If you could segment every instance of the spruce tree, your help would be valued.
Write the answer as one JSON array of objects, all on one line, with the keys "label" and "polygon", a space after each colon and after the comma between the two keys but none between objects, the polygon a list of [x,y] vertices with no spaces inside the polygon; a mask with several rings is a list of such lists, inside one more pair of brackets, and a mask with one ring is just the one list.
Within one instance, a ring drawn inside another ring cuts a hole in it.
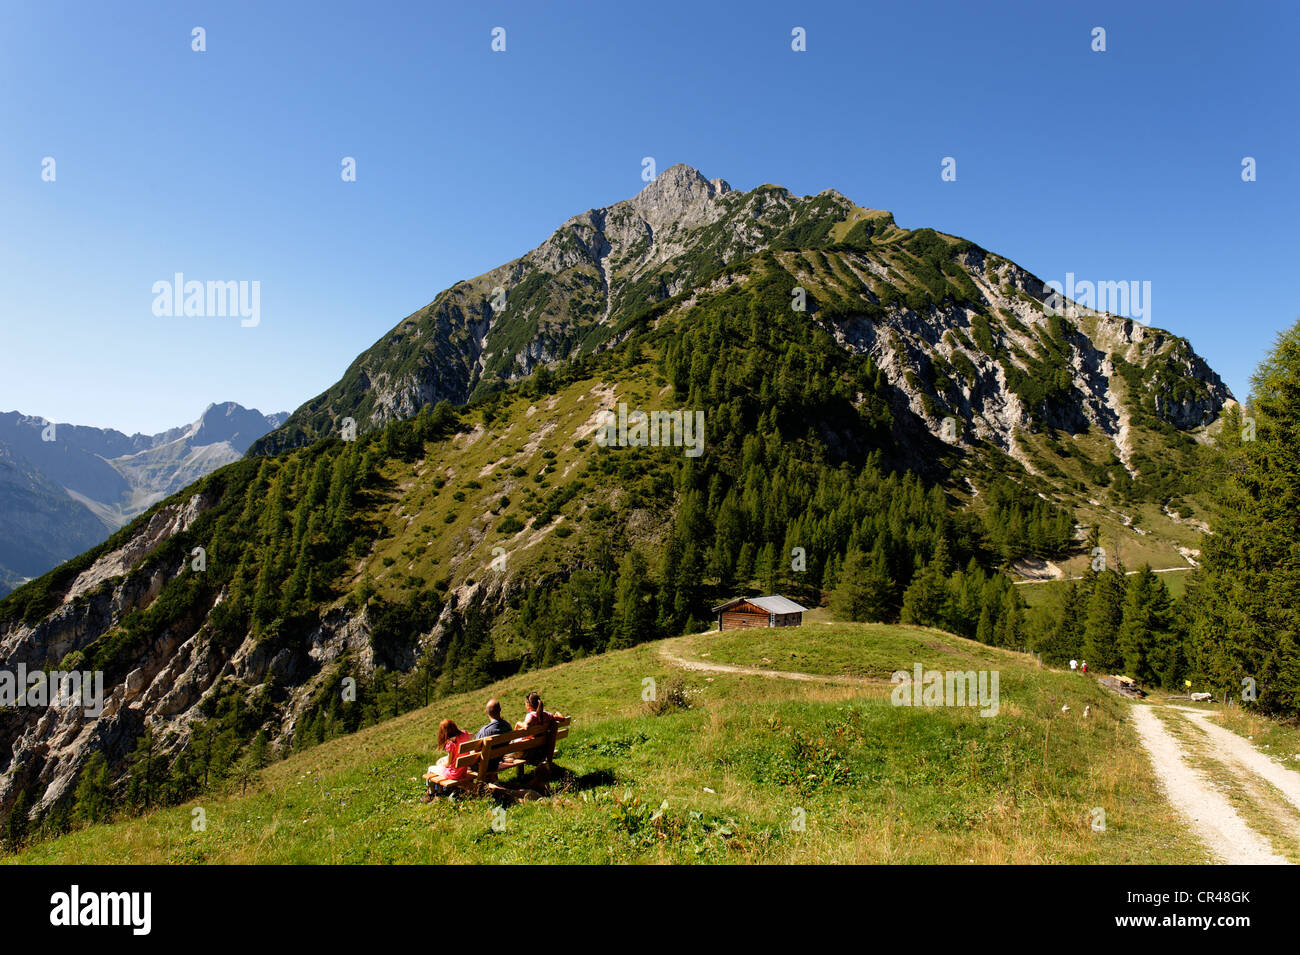
[{"label": "spruce tree", "polygon": [[1141,682],[1153,685],[1162,683],[1162,674],[1157,672],[1157,663],[1168,675],[1177,664],[1177,660],[1168,656],[1174,637],[1172,630],[1172,607],[1168,589],[1148,565],[1144,565],[1127,578],[1126,591],[1122,609],[1122,619],[1117,638],[1117,648],[1126,674]]},{"label": "spruce tree", "polygon": [[1222,433],[1229,475],[1222,492],[1222,517],[1202,547],[1201,566],[1188,590],[1193,613],[1190,641],[1198,679],[1216,694],[1224,693],[1275,714],[1300,714],[1300,563],[1296,550],[1300,535],[1300,325],[1299,321],[1281,334],[1253,377],[1250,413],[1240,431]]},{"label": "spruce tree", "polygon": [[881,622],[890,619],[892,607],[892,584],[883,566],[883,560],[874,552],[870,555],[864,555],[855,549],[847,555],[840,571],[840,580],[832,594],[830,607],[837,618],[856,621]]},{"label": "spruce tree", "polygon": [[1123,662],[1118,647],[1118,633],[1123,620],[1123,603],[1126,590],[1124,576],[1121,570],[1109,569],[1095,574],[1085,611],[1082,656],[1091,669],[1113,671],[1120,668]]}]

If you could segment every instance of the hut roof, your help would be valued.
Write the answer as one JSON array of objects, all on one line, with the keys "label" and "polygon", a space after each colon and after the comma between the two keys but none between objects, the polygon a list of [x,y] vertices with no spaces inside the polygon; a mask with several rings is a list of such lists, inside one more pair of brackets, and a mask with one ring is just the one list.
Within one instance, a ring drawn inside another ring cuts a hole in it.
[{"label": "hut roof", "polygon": [[771,595],[760,597],[740,597],[713,608],[711,612],[716,613],[724,611],[743,602],[752,604],[769,613],[784,614],[804,612],[808,609],[789,599],[779,595]]}]

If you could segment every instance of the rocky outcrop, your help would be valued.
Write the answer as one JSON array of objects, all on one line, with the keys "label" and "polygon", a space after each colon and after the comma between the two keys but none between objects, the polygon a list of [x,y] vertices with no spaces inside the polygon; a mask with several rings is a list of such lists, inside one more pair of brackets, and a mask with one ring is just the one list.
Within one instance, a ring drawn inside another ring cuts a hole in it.
[{"label": "rocky outcrop", "polygon": [[[988,267],[983,253],[968,255],[964,262],[981,298],[975,303],[932,305],[923,313],[896,305],[865,315],[836,316],[832,330],[845,347],[871,355],[901,397],[901,404],[924,422],[935,436],[942,436],[948,416],[961,422],[955,443],[969,445],[983,440],[1017,457],[1016,434],[1047,426],[1075,433],[1093,429],[1111,439],[1119,459],[1128,467],[1131,456],[1129,434],[1134,408],[1146,399],[1156,417],[1189,432],[1212,424],[1232,396],[1224,384],[1184,340],[1120,316],[1083,309],[1069,302],[1063,310],[1066,320],[1055,331],[1042,303],[1047,290],[1037,278],[1007,261]],[[1007,375],[1014,367],[1031,379],[1066,371],[1068,394],[1049,403],[1028,402],[1011,386]],[[846,252],[838,258],[863,284],[838,291],[874,302],[869,289],[885,270],[865,253]],[[1065,362],[1047,367],[1031,361],[1044,354],[1046,344],[1055,334]],[[1115,369],[1117,357],[1138,369],[1142,393],[1129,394],[1130,382]],[[973,325],[983,319],[993,342],[992,352],[980,344]],[[1175,399],[1165,389],[1170,380],[1192,395]],[[937,369],[944,368],[949,387],[937,384]]]}]

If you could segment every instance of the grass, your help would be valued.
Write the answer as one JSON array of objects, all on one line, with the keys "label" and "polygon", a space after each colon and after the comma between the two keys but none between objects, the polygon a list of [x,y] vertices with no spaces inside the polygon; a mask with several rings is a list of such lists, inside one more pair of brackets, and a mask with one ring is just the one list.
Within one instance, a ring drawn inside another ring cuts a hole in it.
[{"label": "grass", "polygon": [[[288,758],[262,771],[245,796],[234,791],[113,824],[91,827],[29,848],[15,858],[22,863],[87,863],[702,862],[1113,863],[1172,862],[1204,857],[1161,797],[1125,715],[1129,705],[1074,675],[1037,667],[1031,659],[934,631],[840,623],[756,635],[779,644],[804,671],[877,673],[921,664],[937,669],[999,668],[1000,713],[988,719],[967,708],[912,708],[891,706],[889,685],[851,687],[722,673],[685,672],[666,662],[656,642],[505,680],[482,692],[455,697]],[[418,777],[432,760],[436,722],[445,715],[476,729],[488,694],[502,698],[507,717],[519,716],[525,691],[537,688],[552,707],[575,717],[574,731],[556,759],[566,781],[554,797],[500,811],[486,798],[420,805]],[[674,654],[695,660],[746,663],[776,650],[726,634],[664,641]],[[641,697],[647,676],[663,687],[676,678],[690,685],[692,705],[653,717]],[[1094,833],[1088,823],[1095,806],[1106,811],[1107,829]],[[195,831],[200,808],[206,827]]]},{"label": "grass", "polygon": [[798,632],[788,629],[715,632],[682,638],[674,646],[677,653],[691,653],[703,659],[758,668],[830,675],[846,675],[887,681],[897,669],[911,670],[912,661],[930,659],[947,669],[997,668],[1014,658],[1021,667],[1025,657],[924,627],[812,623]]},{"label": "grass", "polygon": [[1216,713],[1216,719],[1219,724],[1251,741],[1258,749],[1290,768],[1300,770],[1300,725],[1293,723],[1282,723],[1234,705],[1225,707],[1216,705],[1211,707]]}]

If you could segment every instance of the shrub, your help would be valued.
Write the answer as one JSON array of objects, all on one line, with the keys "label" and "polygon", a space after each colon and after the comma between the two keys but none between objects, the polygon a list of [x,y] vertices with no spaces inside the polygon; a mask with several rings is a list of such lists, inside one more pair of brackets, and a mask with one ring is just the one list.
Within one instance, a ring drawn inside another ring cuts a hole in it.
[{"label": "shrub", "polygon": [[504,534],[514,534],[524,529],[525,524],[515,516],[509,515],[500,522],[497,527],[498,532]]},{"label": "shrub", "polygon": [[681,710],[686,710],[692,708],[692,698],[697,694],[680,678],[674,678],[663,685],[662,690],[656,693],[655,698],[646,703],[647,712],[653,716],[660,716]]}]

